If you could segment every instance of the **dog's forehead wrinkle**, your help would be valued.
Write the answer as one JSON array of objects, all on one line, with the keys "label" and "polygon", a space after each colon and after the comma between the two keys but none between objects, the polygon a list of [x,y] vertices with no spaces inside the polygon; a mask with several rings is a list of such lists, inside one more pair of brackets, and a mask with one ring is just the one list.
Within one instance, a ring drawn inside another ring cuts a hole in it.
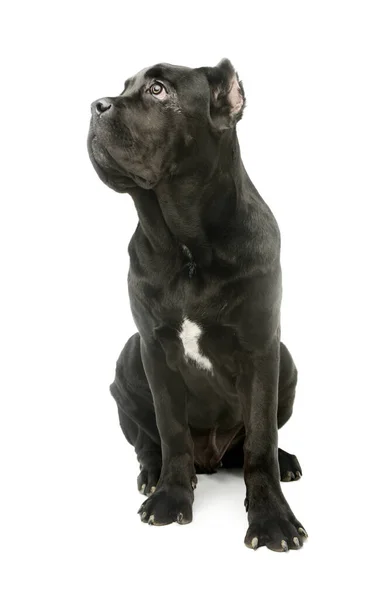
[{"label": "dog's forehead wrinkle", "polygon": [[131,90],[140,88],[145,82],[145,74],[148,69],[146,68],[140,71],[134,75],[127,78],[125,82],[124,87]]},{"label": "dog's forehead wrinkle", "polygon": [[166,63],[159,63],[145,70],[145,78],[160,78],[165,79],[174,85],[177,82],[186,74],[190,73],[192,69],[185,67],[170,64]]}]

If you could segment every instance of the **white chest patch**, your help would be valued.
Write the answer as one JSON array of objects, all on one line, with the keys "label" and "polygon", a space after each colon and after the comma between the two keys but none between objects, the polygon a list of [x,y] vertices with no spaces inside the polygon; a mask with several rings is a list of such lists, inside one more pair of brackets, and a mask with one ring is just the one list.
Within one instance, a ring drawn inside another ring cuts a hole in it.
[{"label": "white chest patch", "polygon": [[186,318],[185,318],[182,324],[182,327],[179,336],[183,345],[185,356],[194,360],[200,368],[212,371],[213,368],[210,360],[200,352],[199,343],[199,339],[202,333],[202,329],[195,323]]}]

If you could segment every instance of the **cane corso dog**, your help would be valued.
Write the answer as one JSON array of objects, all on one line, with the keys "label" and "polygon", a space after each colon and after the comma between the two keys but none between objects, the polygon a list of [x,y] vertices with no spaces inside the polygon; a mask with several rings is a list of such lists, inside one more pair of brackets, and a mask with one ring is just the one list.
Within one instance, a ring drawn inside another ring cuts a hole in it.
[{"label": "cane corso dog", "polygon": [[236,128],[245,108],[244,89],[230,61],[224,58],[216,67],[188,68],[163,63],[147,68],[127,80],[120,96],[101,98],[93,103],[88,142],[89,156],[99,177],[114,191],[131,194],[140,219],[129,245],[130,264],[128,282],[131,309],[138,331],[128,340],[117,361],[115,379],[110,388],[118,407],[120,425],[127,440],[134,446],[140,466],[138,489],[147,497],[139,511],[142,522],[157,525],[190,523],[198,473],[214,473],[218,468],[243,467],[246,487],[245,505],[249,522],[244,544],[254,549],[264,545],[277,552],[301,548],[307,535],[282,494],[280,481],[298,480],[302,473],[296,457],[278,448],[278,430],[291,417],[298,373],[288,349],[280,340],[281,271],[280,262],[280,234],[276,220],[250,180],[242,162]]}]

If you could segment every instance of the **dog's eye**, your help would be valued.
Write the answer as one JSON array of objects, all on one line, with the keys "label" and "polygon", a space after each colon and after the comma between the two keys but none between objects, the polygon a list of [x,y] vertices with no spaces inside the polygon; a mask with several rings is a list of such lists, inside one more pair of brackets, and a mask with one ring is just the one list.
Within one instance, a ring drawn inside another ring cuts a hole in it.
[{"label": "dog's eye", "polygon": [[150,88],[151,93],[155,95],[159,95],[162,91],[163,89],[163,85],[159,83],[154,83]]},{"label": "dog's eye", "polygon": [[163,84],[159,82],[155,82],[150,86],[149,90],[150,94],[160,99],[164,98],[165,97],[167,93],[165,88]]}]

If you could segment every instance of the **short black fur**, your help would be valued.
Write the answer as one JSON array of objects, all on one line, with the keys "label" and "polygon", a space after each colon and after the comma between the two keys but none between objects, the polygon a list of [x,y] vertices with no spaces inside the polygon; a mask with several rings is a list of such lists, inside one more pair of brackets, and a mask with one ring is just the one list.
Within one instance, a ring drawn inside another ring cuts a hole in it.
[{"label": "short black fur", "polygon": [[117,362],[116,375],[110,390],[117,402],[121,427],[126,438],[135,448],[140,465],[139,490],[148,497],[139,510],[142,521],[157,525],[191,522],[196,472],[212,472],[221,467],[244,466],[249,527],[244,541],[252,549],[264,545],[278,552],[301,547],[307,534],[285,500],[279,482],[297,479],[303,474],[296,457],[278,449],[278,429],[291,417],[298,373],[289,352],[280,340],[281,274],[280,263],[280,236],[277,222],[252,183],[242,163],[236,128],[245,106],[244,90],[231,63],[226,59],[214,67],[194,69],[163,64],[146,69],[127,80],[122,95],[93,102],[88,147],[92,163],[101,179],[114,190],[132,195],[140,220],[129,245],[130,266],[128,280],[132,313],[138,332],[128,340]]}]

